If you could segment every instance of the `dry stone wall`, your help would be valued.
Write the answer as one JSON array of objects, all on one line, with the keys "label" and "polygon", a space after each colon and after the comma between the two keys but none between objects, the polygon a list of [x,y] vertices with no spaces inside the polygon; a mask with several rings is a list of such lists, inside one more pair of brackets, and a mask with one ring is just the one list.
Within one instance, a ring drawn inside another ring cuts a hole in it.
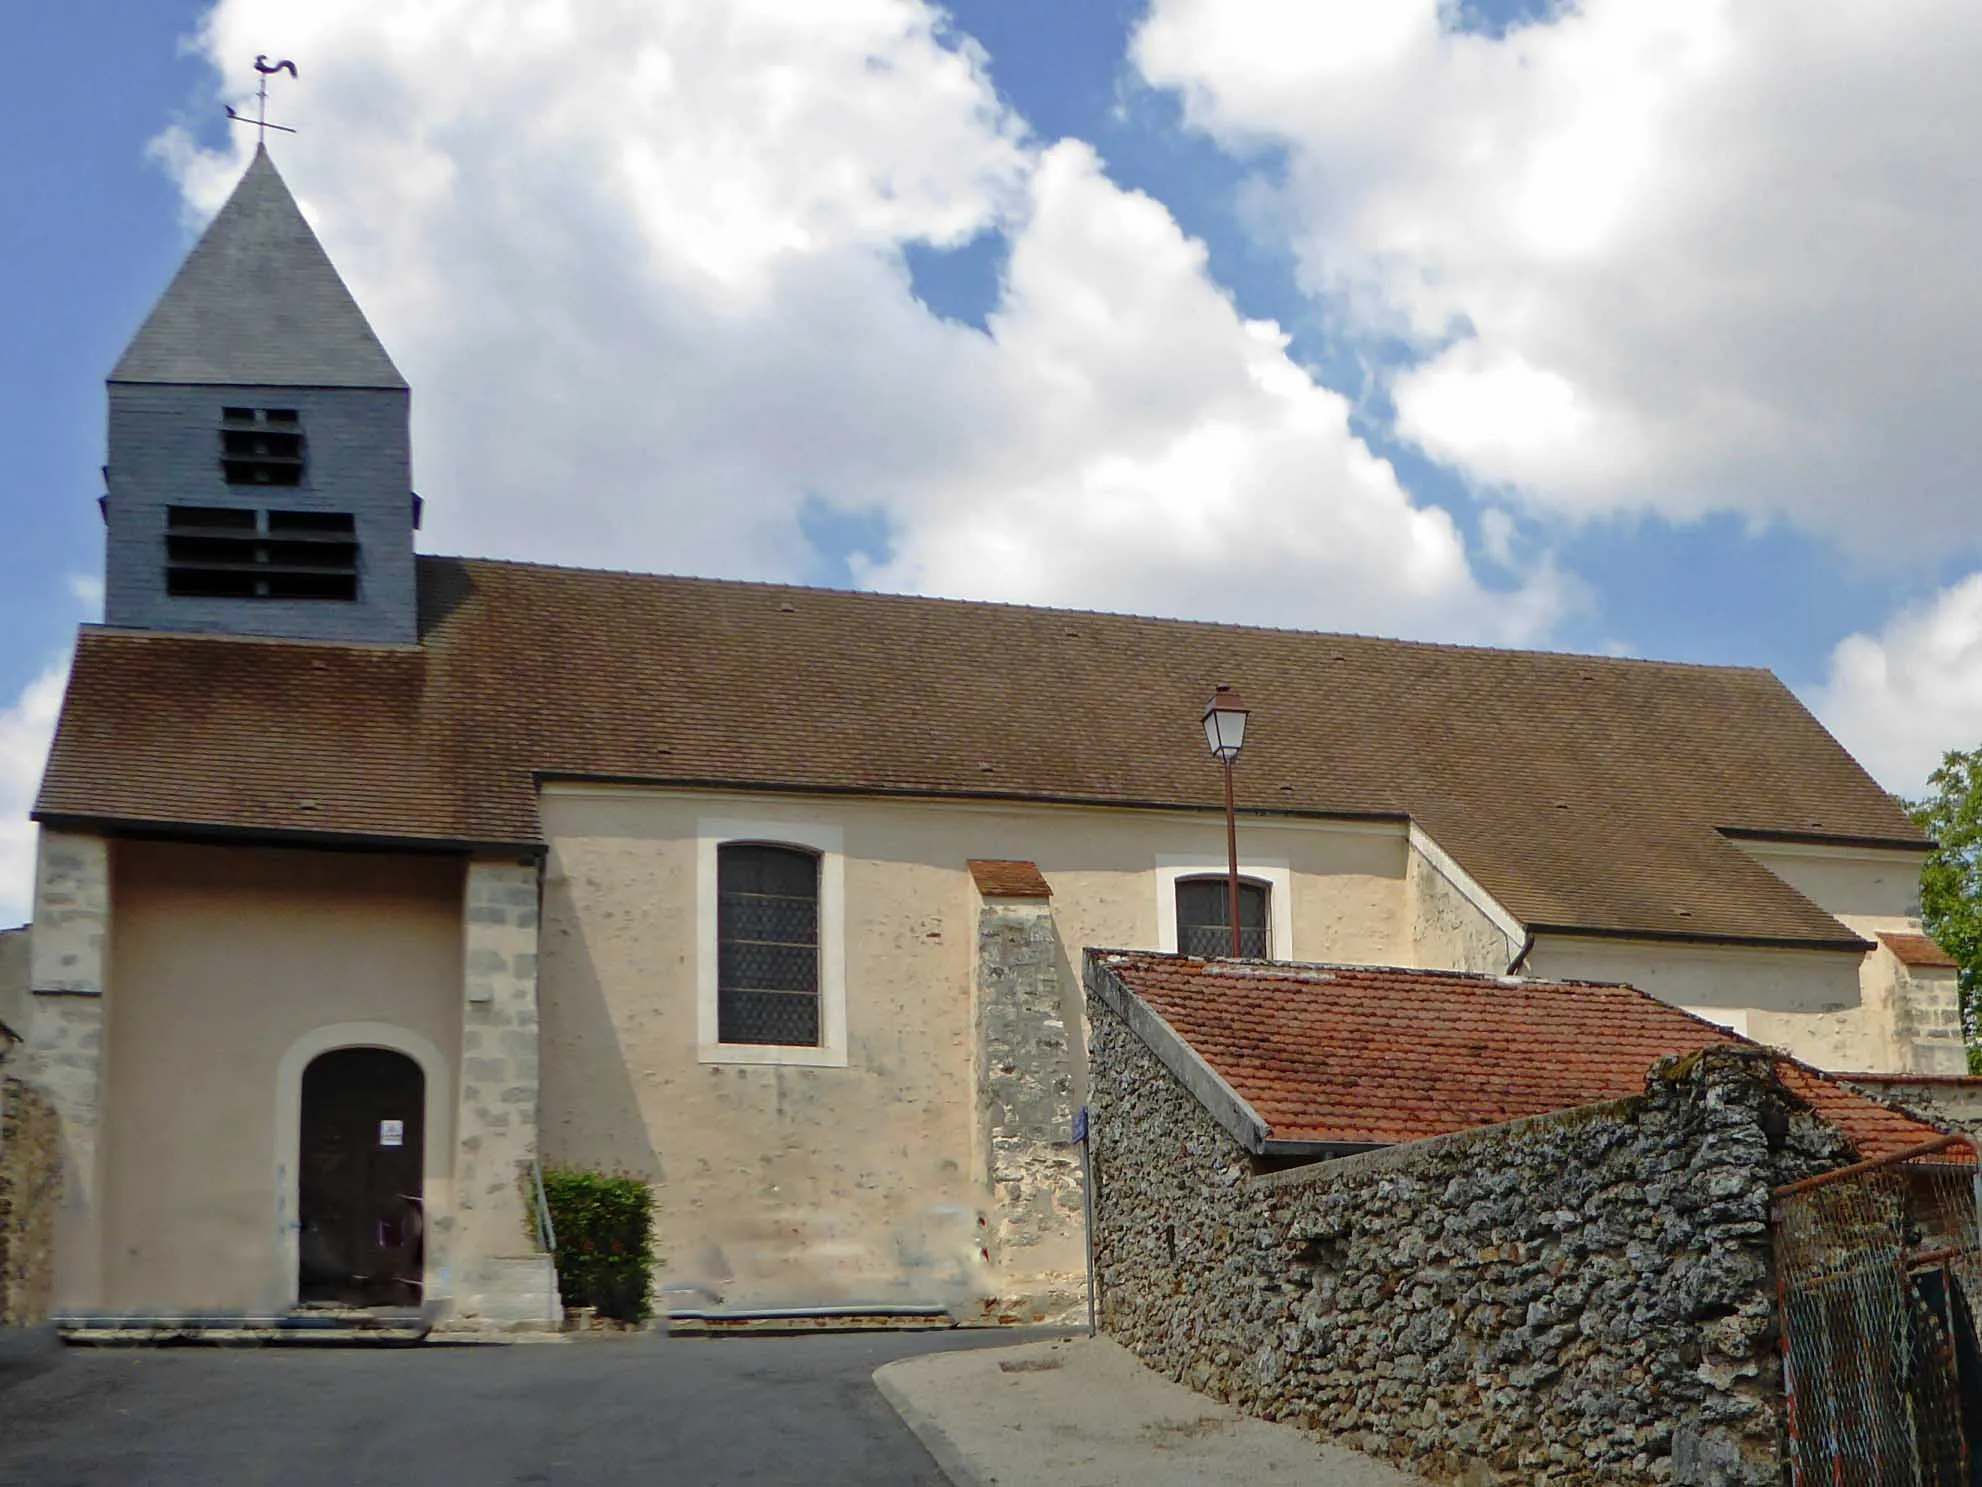
[{"label": "dry stone wall", "polygon": [[1779,1480],[1780,1377],[1767,1219],[1771,1186],[1850,1159],[1842,1137],[1792,1102],[1765,1057],[1729,1049],[1658,1066],[1643,1097],[1267,1175],[1168,1073],[1112,1008],[1092,998],[1099,1299],[1104,1325],[1160,1371],[1257,1416],[1291,1422],[1434,1478],[1476,1484],[1758,1484]]},{"label": "dry stone wall", "polygon": [[4,1031],[0,1031],[0,1062],[5,1062],[11,1043],[26,1038],[32,1006],[29,929],[24,926],[13,929],[0,929],[0,1023],[5,1025]]},{"label": "dry stone wall", "polygon": [[16,1078],[0,1079],[0,1327],[28,1326],[46,1320],[50,1312],[54,1275],[55,1222],[59,1200],[60,1123],[54,1105]]}]

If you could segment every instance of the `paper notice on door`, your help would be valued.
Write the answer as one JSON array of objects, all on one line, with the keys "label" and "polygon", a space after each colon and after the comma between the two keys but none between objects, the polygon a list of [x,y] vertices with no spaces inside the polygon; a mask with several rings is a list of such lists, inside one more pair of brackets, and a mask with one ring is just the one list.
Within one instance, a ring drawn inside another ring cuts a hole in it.
[{"label": "paper notice on door", "polygon": [[404,1143],[404,1122],[400,1119],[382,1119],[379,1124],[379,1146],[384,1147],[402,1147]]}]

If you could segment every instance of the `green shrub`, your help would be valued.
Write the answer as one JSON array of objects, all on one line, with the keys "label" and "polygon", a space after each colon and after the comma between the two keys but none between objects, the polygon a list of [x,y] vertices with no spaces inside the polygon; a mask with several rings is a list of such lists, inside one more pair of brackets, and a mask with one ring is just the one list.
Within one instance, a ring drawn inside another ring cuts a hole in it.
[{"label": "green shrub", "polygon": [[565,1306],[595,1306],[599,1315],[629,1322],[644,1321],[649,1313],[649,1282],[654,1263],[652,1244],[652,1193],[638,1177],[572,1169],[547,1169],[542,1176],[556,1240],[555,1262],[560,1292]]}]

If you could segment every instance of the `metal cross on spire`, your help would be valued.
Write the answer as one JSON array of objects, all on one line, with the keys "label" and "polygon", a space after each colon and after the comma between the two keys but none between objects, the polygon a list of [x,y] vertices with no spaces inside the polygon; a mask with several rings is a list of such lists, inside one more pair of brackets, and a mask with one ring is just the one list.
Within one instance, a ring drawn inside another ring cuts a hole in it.
[{"label": "metal cross on spire", "polygon": [[292,133],[296,132],[292,127],[269,123],[266,119],[266,106],[269,77],[285,71],[293,78],[299,76],[294,61],[282,60],[271,64],[265,54],[258,54],[254,65],[260,77],[257,98],[257,116],[251,120],[236,111],[231,105],[226,106],[226,114],[232,120],[257,127],[259,144],[265,144],[266,131],[271,129]]}]

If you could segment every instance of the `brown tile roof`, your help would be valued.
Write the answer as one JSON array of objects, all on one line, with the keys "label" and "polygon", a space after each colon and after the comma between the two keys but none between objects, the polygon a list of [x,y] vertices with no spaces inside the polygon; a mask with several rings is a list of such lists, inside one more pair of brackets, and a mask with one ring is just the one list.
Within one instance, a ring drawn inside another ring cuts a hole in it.
[{"label": "brown tile roof", "polygon": [[1237,777],[1242,810],[1415,819],[1512,913],[1530,926],[1845,945],[1855,937],[1727,840],[1724,830],[1921,843],[1907,818],[1770,673],[739,583],[424,557],[420,563],[423,646],[404,650],[84,630],[36,815],[45,820],[301,832],[436,842],[537,842],[536,776],[1222,808],[1222,781],[1203,744],[1198,714],[1215,683],[1235,683],[1254,710]]},{"label": "brown tile roof", "polygon": [[[1216,961],[1146,953],[1090,951],[1090,962],[1148,1007],[1254,1110],[1277,1141],[1394,1144],[1636,1095],[1654,1061],[1714,1044],[1757,1045],[1626,985],[1532,980],[1401,969]],[[1943,1134],[1785,1057],[1777,1065],[1783,1083],[1844,1132],[1866,1158],[1889,1155]]]},{"label": "brown tile roof", "polygon": [[1958,962],[1930,936],[1925,934],[1890,932],[1879,932],[1878,939],[1904,964],[1913,968],[1959,969]]},{"label": "brown tile roof", "polygon": [[1035,864],[1029,861],[970,859],[966,864],[980,895],[986,898],[1034,899],[1051,897],[1050,886]]}]

